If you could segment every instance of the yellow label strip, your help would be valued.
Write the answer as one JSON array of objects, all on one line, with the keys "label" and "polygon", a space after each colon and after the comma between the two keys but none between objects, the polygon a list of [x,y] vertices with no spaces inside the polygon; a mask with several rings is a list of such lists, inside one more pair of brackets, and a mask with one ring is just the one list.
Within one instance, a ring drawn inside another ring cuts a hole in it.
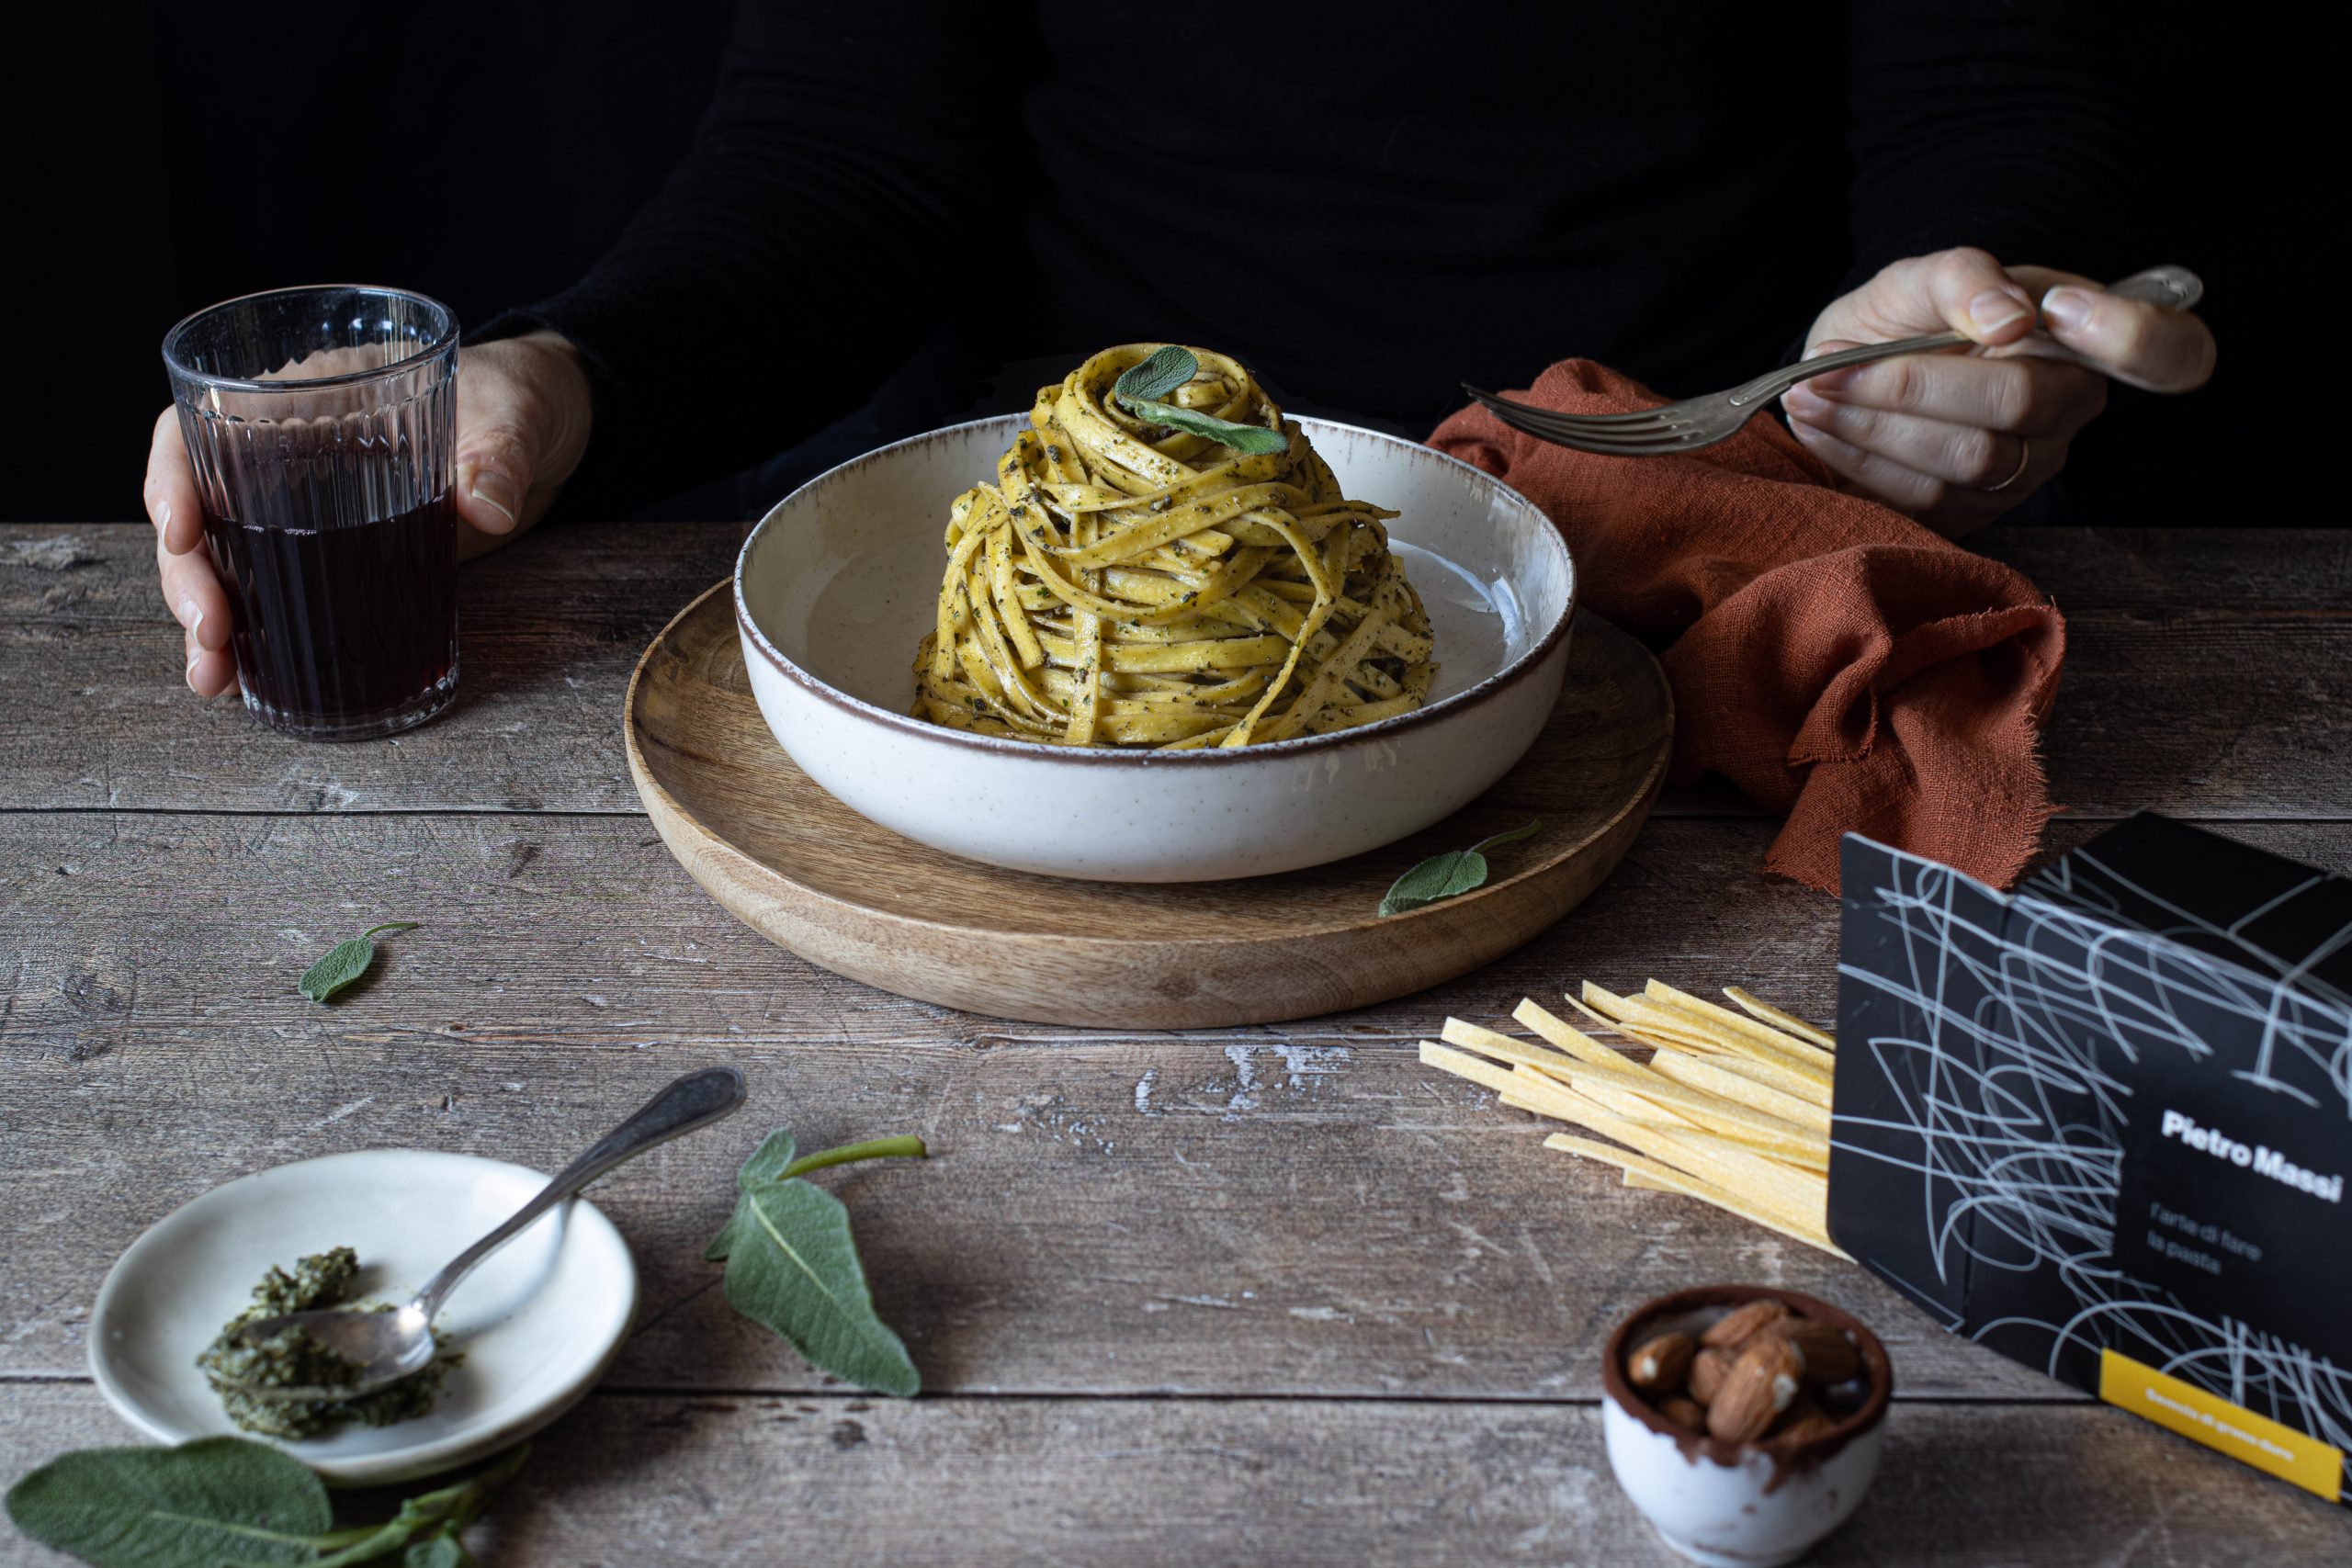
[{"label": "yellow label strip", "polygon": [[2099,1398],[2333,1502],[2342,1501],[2344,1451],[2291,1427],[2258,1415],[2109,1348],[2101,1351]]}]

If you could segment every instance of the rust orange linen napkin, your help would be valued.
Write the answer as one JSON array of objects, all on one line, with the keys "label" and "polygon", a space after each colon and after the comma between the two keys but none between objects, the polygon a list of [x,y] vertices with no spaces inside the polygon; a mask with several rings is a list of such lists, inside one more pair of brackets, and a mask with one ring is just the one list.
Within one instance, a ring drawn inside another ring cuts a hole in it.
[{"label": "rust orange linen napkin", "polygon": [[[1476,405],[1448,418],[1430,444],[1497,475],[1535,502],[1561,526],[1577,563],[1579,603],[1658,646],[1678,707],[1674,783],[1716,772],[1787,821],[1767,854],[1766,870],[1836,892],[1840,833],[1852,829],[2006,887],[2026,865],[2053,809],[2035,748],[2057,687],[2065,636],[2061,614],[2021,572],[1968,552],[1883,504],[1834,490],[1832,474],[1768,414],[1725,442],[1683,457],[1627,458],[1573,452],[1509,429]],[[1602,413],[1652,407],[1665,401],[1629,378],[1589,361],[1566,360],[1547,369],[1522,400],[1564,412]]]}]

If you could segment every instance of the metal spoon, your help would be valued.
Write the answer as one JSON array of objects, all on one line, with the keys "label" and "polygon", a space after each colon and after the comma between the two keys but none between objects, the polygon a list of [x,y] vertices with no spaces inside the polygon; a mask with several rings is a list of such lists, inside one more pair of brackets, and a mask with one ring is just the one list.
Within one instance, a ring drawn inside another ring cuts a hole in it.
[{"label": "metal spoon", "polygon": [[357,1398],[422,1371],[433,1360],[436,1348],[430,1325],[454,1288],[481,1261],[546,1213],[613,1168],[656,1145],[723,1119],[742,1105],[746,1093],[745,1078],[737,1068],[721,1066],[680,1077],[549,1181],[527,1204],[440,1269],[407,1303],[392,1311],[364,1311],[344,1308],[306,1311],[258,1320],[240,1332],[243,1343],[256,1346],[297,1327],[360,1371],[355,1382],[332,1387],[272,1385],[222,1380],[220,1385],[265,1400],[288,1402]]}]

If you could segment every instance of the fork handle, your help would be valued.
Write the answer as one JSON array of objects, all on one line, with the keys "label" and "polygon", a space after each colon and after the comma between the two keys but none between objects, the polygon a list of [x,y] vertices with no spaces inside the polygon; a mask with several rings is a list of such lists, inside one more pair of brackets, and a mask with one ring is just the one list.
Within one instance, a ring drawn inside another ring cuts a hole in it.
[{"label": "fork handle", "polygon": [[[1932,352],[1970,344],[1973,341],[1958,333],[1943,333],[1839,350],[1769,374],[1735,389],[1726,400],[1735,408],[1771,400],[1799,382],[1827,372],[1912,354]],[[2164,265],[2143,271],[2108,287],[2109,294],[2179,310],[2190,309],[2203,297],[2202,280],[2184,266]]]}]

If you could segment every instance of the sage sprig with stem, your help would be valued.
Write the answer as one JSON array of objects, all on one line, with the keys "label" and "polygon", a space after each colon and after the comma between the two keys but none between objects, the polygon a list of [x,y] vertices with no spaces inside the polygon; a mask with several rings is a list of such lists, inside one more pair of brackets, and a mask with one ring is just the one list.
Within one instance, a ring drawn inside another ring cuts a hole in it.
[{"label": "sage sprig with stem", "polygon": [[460,1537],[528,1455],[525,1446],[463,1481],[404,1500],[394,1518],[379,1525],[335,1529],[326,1487],[310,1468],[269,1444],[226,1436],[199,1438],[174,1447],[100,1448],[64,1454],[24,1476],[6,1493],[7,1517],[25,1536],[101,1568],[348,1568],[397,1564],[399,1568],[474,1568]]},{"label": "sage sprig with stem", "polygon": [[1114,384],[1114,398],[1136,418],[1207,439],[1248,455],[1264,455],[1286,451],[1290,438],[1283,432],[1224,420],[1162,400],[1193,378],[1198,369],[1197,356],[1182,345],[1166,345],[1121,375]]},{"label": "sage sprig with stem", "polygon": [[375,952],[374,937],[380,932],[413,930],[420,922],[401,922],[383,923],[334,946],[302,976],[298,985],[304,997],[324,1004],[334,995],[361,977],[371,965]]},{"label": "sage sprig with stem", "polygon": [[797,1158],[792,1134],[780,1128],[769,1135],[739,1170],[737,1208],[705,1254],[728,1263],[723,1286],[731,1307],[787,1340],[811,1365],[863,1388],[908,1398],[920,1391],[920,1377],[901,1341],[876,1315],[844,1207],[836,1197],[801,1178],[816,1170],[876,1157],[927,1157],[922,1138],[907,1134],[857,1143]]}]

